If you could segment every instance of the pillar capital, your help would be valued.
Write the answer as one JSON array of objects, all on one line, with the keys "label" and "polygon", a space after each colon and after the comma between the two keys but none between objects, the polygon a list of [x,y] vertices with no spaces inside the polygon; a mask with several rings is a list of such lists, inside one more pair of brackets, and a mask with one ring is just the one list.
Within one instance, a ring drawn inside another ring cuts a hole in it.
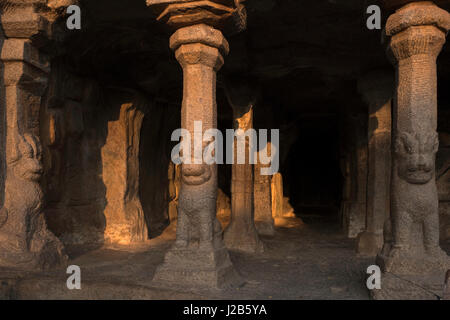
[{"label": "pillar capital", "polygon": [[177,30],[170,39],[170,48],[175,51],[175,56],[183,68],[189,65],[194,65],[198,64],[208,66],[217,71],[221,68],[224,62],[223,55],[228,54],[229,50],[228,42],[220,31],[206,24],[200,24],[186,27]]},{"label": "pillar capital", "polygon": [[450,14],[429,1],[422,1],[410,3],[399,9],[392,15],[389,18],[386,24],[386,35],[390,37],[390,46],[393,54],[397,61],[403,60],[415,55],[425,54],[435,58],[439,54],[445,41],[446,34],[450,28]]},{"label": "pillar capital", "polygon": [[222,30],[226,30],[230,32],[240,32],[246,28],[246,10],[242,3],[246,0],[147,0],[147,6],[152,7],[158,15],[157,20],[165,23],[170,27],[175,29],[200,24],[206,24]]}]

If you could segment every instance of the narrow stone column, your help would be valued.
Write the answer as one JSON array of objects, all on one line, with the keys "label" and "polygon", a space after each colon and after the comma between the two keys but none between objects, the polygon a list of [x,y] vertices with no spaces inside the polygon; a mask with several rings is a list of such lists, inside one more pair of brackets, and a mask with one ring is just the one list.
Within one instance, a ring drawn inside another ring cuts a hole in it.
[{"label": "narrow stone column", "polygon": [[349,144],[349,158],[351,185],[351,199],[345,204],[343,214],[343,224],[346,235],[350,238],[356,238],[365,228],[366,223],[367,173],[367,151],[368,153],[367,143],[366,114],[357,113],[350,115],[348,125],[349,129],[347,133],[348,135],[347,143]]},{"label": "narrow stone column", "polygon": [[4,100],[6,115],[1,124],[6,130],[6,143],[5,148],[6,162],[5,196],[4,205],[0,210],[0,266],[18,269],[26,269],[33,270],[53,267],[66,262],[67,258],[63,251],[63,247],[59,240],[48,230],[43,213],[43,207],[44,195],[39,182],[43,173],[41,147],[38,134],[38,128],[31,126],[33,118],[32,114],[39,111],[41,103],[41,97],[44,93],[46,87],[49,70],[49,61],[26,39],[11,38],[3,42],[0,58],[4,65],[4,82],[6,95]]},{"label": "narrow stone column", "polygon": [[[270,164],[262,164],[258,161],[254,168],[254,219],[256,228],[259,234],[269,236],[273,236],[275,232],[274,225],[274,220],[272,216],[272,208],[271,179],[271,175],[261,175],[261,169],[265,167],[270,167]],[[266,146],[266,150],[260,150],[259,152],[269,156],[271,155],[271,144],[269,141]]]},{"label": "narrow stone column", "polygon": [[348,147],[346,143],[345,144],[345,139],[342,139],[340,149],[341,152],[340,165],[341,172],[343,176],[343,183],[342,198],[340,208],[340,219],[343,225],[344,225],[348,212],[352,197],[352,182],[353,184],[351,173],[350,153],[347,151]]},{"label": "narrow stone column", "polygon": [[[217,179],[217,164],[181,164],[181,188],[179,197],[177,235],[176,243],[166,256],[163,264],[157,270],[154,280],[205,286],[221,287],[227,284],[232,284],[238,281],[238,277],[230,260],[226,249],[223,245],[221,227],[216,217]],[[194,122],[201,121],[203,131],[217,127],[216,84],[216,73],[223,64],[223,56],[229,52],[228,44],[220,31],[204,24],[200,24],[179,29],[170,39],[170,45],[183,69],[184,79],[184,89],[181,120],[182,128],[187,129],[194,138]],[[194,163],[194,145],[192,151],[192,163]]]},{"label": "narrow stone column", "polygon": [[377,256],[383,245],[383,230],[385,222],[389,217],[390,207],[389,198],[391,168],[390,164],[391,142],[391,103],[393,95],[394,85],[394,77],[391,72],[377,71],[369,74],[362,79],[359,84],[359,89],[368,106],[368,167],[367,190],[366,223],[365,231],[359,234],[357,242],[357,253],[370,256]]},{"label": "narrow stone column", "polygon": [[[393,141],[391,199],[391,211],[393,227],[393,242],[391,247],[384,250],[378,257],[378,262],[386,273],[382,277],[382,289],[372,291],[375,298],[422,299],[435,297],[428,292],[410,284],[414,282],[427,290],[442,294],[442,280],[446,270],[450,268],[450,259],[439,246],[438,199],[435,178],[435,156],[439,143],[436,131],[437,121],[437,76],[436,59],[445,41],[446,32],[450,29],[450,14],[428,1],[406,4],[388,19],[385,31],[390,38],[390,48],[396,61],[397,79],[396,102],[393,109]],[[406,278],[409,282],[403,281],[391,274]]]},{"label": "narrow stone column", "polygon": [[[250,152],[252,152],[250,146],[251,132],[253,129],[253,108],[256,101],[255,95],[252,89],[246,83],[234,82],[227,85],[226,93],[229,103],[233,110],[233,123],[235,131],[234,144],[234,160],[232,166],[231,199],[231,213],[230,222],[224,233],[224,240],[228,249],[254,253],[264,251],[263,244],[260,240],[254,224],[253,185],[253,166],[250,162]],[[245,160],[243,164],[238,163],[238,153],[243,153]],[[238,145],[244,143],[240,140],[245,140],[245,147],[243,151]],[[258,142],[252,141],[253,145]]]},{"label": "narrow stone column", "polygon": [[[191,154],[191,164],[181,163],[181,183],[178,204],[178,216],[176,242],[166,255],[163,264],[157,268],[153,281],[162,285],[220,288],[242,284],[242,281],[231,262],[227,251],[223,243],[221,226],[216,217],[216,203],[218,187],[217,174],[217,164],[195,163],[195,142]],[[188,129],[193,141],[195,122],[201,122],[203,132],[217,127],[216,84],[216,73],[224,63],[224,57],[229,51],[228,44],[221,31],[211,26],[224,26],[229,18],[243,16],[243,6],[234,7],[237,3],[226,1],[226,7],[221,0],[220,5],[212,1],[196,1],[182,2],[174,0],[147,0],[147,4],[160,12],[159,20],[165,20],[170,27],[178,29],[170,38],[170,46],[183,69],[183,101],[181,111],[182,128]],[[202,152],[210,142],[203,142]]]}]

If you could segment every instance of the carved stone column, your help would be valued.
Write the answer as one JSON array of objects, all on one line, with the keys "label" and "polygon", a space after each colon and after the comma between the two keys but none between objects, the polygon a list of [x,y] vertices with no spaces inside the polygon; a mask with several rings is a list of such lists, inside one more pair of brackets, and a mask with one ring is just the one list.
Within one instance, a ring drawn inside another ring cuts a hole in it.
[{"label": "carved stone column", "polygon": [[390,208],[389,197],[391,168],[390,164],[391,144],[391,103],[393,95],[394,85],[394,77],[391,72],[377,71],[369,74],[362,79],[359,84],[359,89],[364,99],[368,105],[369,116],[368,123],[368,167],[367,190],[366,223],[365,231],[358,236],[357,245],[357,252],[364,255],[375,256],[379,253],[383,245],[383,231],[385,222],[389,217]]},{"label": "carved stone column", "polygon": [[[261,169],[265,167],[270,167],[270,164],[261,164],[259,161],[254,167],[254,219],[256,228],[259,234],[269,236],[273,236],[275,232],[274,225],[274,220],[272,216],[272,212],[271,175],[261,175]],[[271,144],[269,141],[266,146],[266,150],[261,150],[259,151],[270,157],[271,154]]]},{"label": "carved stone column", "polygon": [[[249,88],[248,83],[234,82],[227,84],[226,93],[229,103],[233,109],[234,128],[236,133],[234,140],[234,159],[232,167],[231,198],[231,215],[230,222],[224,233],[224,240],[227,248],[242,251],[254,253],[264,251],[263,244],[260,240],[254,224],[253,187],[253,166],[250,162],[250,156],[251,148],[249,148],[251,136],[250,130],[253,130],[253,110],[256,100],[253,88]],[[238,153],[242,153],[245,160],[243,164],[238,163]],[[244,143],[240,140],[246,141],[244,150],[240,150],[239,144]],[[251,143],[255,144],[256,140]],[[250,136],[246,135],[250,132]]]},{"label": "carved stone column", "polygon": [[43,27],[50,23],[34,10],[36,2],[30,1],[25,4],[12,2],[9,11],[2,12],[1,19],[2,28],[8,38],[2,43],[0,58],[4,65],[3,82],[5,89],[5,96],[3,100],[5,113],[5,118],[0,120],[5,132],[5,152],[6,164],[5,195],[4,204],[0,211],[0,267],[33,270],[53,267],[66,262],[67,258],[63,251],[63,247],[59,240],[48,230],[43,213],[43,205],[44,195],[40,184],[40,180],[43,172],[41,153],[41,145],[39,139],[39,121],[35,114],[39,114],[41,99],[46,88],[50,66],[48,58],[35,47],[29,39],[38,34],[43,37],[45,33]]},{"label": "carved stone column", "polygon": [[[193,287],[216,287],[220,288],[240,284],[241,280],[231,262],[227,251],[223,243],[221,226],[216,217],[216,202],[218,186],[217,179],[217,164],[194,164],[194,152],[192,152],[192,164],[181,164],[181,186],[178,203],[178,217],[176,242],[166,255],[163,264],[159,266],[153,280],[162,285],[169,284]],[[212,26],[219,27],[242,8],[236,8],[231,1],[226,7],[223,2],[199,1],[148,0],[147,4],[162,12],[159,19],[167,21],[168,25],[178,29],[170,39],[170,46],[183,69],[184,81],[183,101],[181,111],[182,128],[187,129],[194,138],[194,122],[201,121],[203,131],[217,127],[216,84],[216,73],[224,63],[224,57],[229,51],[228,43],[222,33]],[[202,150],[210,143],[203,143]]]},{"label": "carved stone column", "polygon": [[[423,299],[428,298],[435,299],[435,296],[419,287],[442,294],[442,280],[446,271],[450,266],[450,259],[441,249],[439,245],[438,200],[435,178],[435,156],[439,143],[436,131],[437,121],[437,76],[436,59],[445,41],[446,32],[450,29],[450,14],[428,1],[409,3],[398,10],[387,20],[386,33],[390,38],[390,50],[395,58],[397,75],[396,99],[393,110],[393,141],[391,199],[391,211],[393,227],[393,246],[385,246],[377,261],[384,271],[381,290],[372,291],[375,298]],[[403,281],[391,274],[399,276],[409,281]]]}]

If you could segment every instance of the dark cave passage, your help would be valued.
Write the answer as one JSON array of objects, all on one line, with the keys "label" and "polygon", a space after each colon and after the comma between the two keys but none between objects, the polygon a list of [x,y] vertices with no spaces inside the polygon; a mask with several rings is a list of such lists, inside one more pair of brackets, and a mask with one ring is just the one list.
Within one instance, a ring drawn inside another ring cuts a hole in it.
[{"label": "dark cave passage", "polygon": [[320,215],[337,217],[342,191],[342,176],[339,166],[339,139],[338,120],[335,115],[315,117],[304,117],[297,121],[299,133],[297,139],[289,150],[285,165],[280,168],[283,178],[284,195],[288,198],[297,216],[305,217]]}]

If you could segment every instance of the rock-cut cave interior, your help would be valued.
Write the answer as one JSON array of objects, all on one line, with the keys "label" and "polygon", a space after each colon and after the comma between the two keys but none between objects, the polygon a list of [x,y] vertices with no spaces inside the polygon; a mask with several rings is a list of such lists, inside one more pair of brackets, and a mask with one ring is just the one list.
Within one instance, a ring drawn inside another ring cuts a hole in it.
[{"label": "rock-cut cave interior", "polygon": [[[450,269],[450,125],[450,46],[444,42],[450,26],[450,1],[380,0],[382,29],[367,29],[367,8],[374,0],[209,0],[126,0],[42,0],[18,1],[0,1],[0,157],[0,299],[187,299],[208,298],[231,299],[435,299],[430,290],[444,296],[445,271]],[[271,176],[260,175],[260,164],[174,165],[171,154],[178,141],[171,141],[172,132],[181,127],[192,131],[194,120],[203,121],[206,128],[231,129],[279,129],[279,171]],[[67,265],[79,265],[83,272],[83,290],[65,290]],[[369,265],[381,265],[383,290],[371,291],[365,285]],[[73,3],[81,8],[81,30],[68,30],[66,8]]]}]

